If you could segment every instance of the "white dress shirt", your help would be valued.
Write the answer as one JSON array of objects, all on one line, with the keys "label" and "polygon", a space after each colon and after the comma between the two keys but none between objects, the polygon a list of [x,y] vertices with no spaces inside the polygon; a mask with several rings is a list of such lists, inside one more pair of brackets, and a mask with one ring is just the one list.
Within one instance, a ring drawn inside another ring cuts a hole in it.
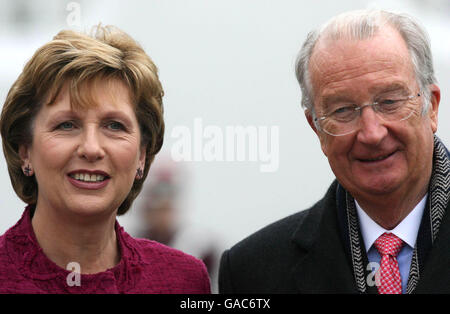
[{"label": "white dress shirt", "polygon": [[402,283],[402,293],[406,292],[407,285],[412,257],[420,225],[428,194],[426,194],[423,198],[409,214],[392,230],[386,230],[369,217],[366,213],[360,206],[356,200],[355,201],[361,232],[365,246],[367,255],[369,262],[375,262],[380,264],[381,258],[380,254],[373,244],[384,232],[392,233],[401,239],[405,243],[397,256]]}]

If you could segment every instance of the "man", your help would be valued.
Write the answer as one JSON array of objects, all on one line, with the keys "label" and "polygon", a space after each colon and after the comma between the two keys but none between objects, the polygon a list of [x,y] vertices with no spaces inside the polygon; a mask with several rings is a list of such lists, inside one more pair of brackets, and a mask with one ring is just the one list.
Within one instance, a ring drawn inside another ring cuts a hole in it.
[{"label": "man", "polygon": [[265,227],[225,252],[221,259],[219,289],[220,293],[415,293],[450,292],[450,215],[445,213],[450,210],[450,153],[434,134],[437,130],[440,92],[434,77],[430,48],[425,32],[409,17],[382,11],[354,11],[335,17],[318,31],[309,34],[299,54],[296,71],[302,91],[302,101],[307,121],[318,137],[322,148],[336,177],[323,199],[310,208]]}]

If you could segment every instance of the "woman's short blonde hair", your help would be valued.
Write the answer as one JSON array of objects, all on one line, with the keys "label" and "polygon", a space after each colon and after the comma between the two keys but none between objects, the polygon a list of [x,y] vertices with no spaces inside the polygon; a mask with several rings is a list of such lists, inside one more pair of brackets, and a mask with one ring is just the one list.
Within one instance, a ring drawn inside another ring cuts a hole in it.
[{"label": "woman's short blonde hair", "polygon": [[147,149],[143,179],[135,181],[130,192],[118,209],[118,215],[124,214],[129,208],[141,189],[155,155],[160,150],[163,143],[164,128],[162,99],[163,91],[158,75],[157,67],[138,43],[125,33],[112,26],[96,26],[90,35],[67,30],[59,32],[51,41],[37,50],[9,91],[1,113],[0,126],[3,148],[12,185],[18,196],[27,204],[37,204],[38,185],[34,176],[30,177],[25,176],[22,170],[22,161],[19,155],[19,145],[31,145],[33,137],[33,121],[42,106],[52,104],[65,84],[68,84],[72,106],[89,106],[80,91],[95,80],[102,79],[119,79],[128,87],[141,132],[141,145]]}]

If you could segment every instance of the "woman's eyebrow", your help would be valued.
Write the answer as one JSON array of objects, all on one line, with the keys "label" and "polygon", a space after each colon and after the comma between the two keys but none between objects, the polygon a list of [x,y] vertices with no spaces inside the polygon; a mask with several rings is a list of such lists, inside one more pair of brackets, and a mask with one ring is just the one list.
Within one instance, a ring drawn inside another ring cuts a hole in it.
[{"label": "woman's eyebrow", "polygon": [[101,116],[102,118],[103,119],[119,119],[123,121],[125,123],[129,125],[132,125],[132,120],[128,115],[123,112],[119,110],[112,110],[104,112]]},{"label": "woman's eyebrow", "polygon": [[50,113],[47,117],[48,119],[46,120],[50,122],[62,119],[78,119],[80,118],[78,114],[72,110],[60,110],[53,113]]}]

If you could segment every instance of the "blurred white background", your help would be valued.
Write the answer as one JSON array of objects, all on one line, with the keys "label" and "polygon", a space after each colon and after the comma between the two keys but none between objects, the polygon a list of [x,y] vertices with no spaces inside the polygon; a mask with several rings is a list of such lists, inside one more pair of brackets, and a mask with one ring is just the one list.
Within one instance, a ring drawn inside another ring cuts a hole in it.
[{"label": "blurred white background", "polygon": [[[294,73],[295,57],[308,32],[338,13],[360,8],[380,8],[411,14],[423,24],[430,35],[436,72],[442,94],[439,116],[440,120],[438,135],[449,147],[450,143],[450,106],[447,93],[450,89],[450,2],[446,0],[410,0],[396,1],[332,0],[310,1],[288,0],[174,0],[129,1],[107,0],[74,1],[81,8],[79,25],[71,25],[67,5],[72,1],[52,0],[0,0],[0,100],[2,105],[9,89],[34,51],[63,29],[88,30],[98,23],[115,25],[129,34],[140,43],[158,66],[165,93],[164,97],[166,134],[163,150],[168,154],[177,139],[170,136],[176,126],[186,126],[193,131],[195,118],[201,118],[204,126],[211,125],[224,129],[228,126],[277,126],[279,130],[279,166],[277,171],[268,173],[260,172],[258,162],[193,161],[183,164],[187,176],[182,205],[184,222],[202,230],[208,230],[222,249],[230,246],[269,223],[309,207],[322,197],[334,177],[321,150],[317,139],[305,120],[300,104],[301,95]],[[11,186],[3,154],[0,154],[0,233],[4,232],[20,218],[24,205],[16,196]],[[131,234],[136,233],[137,227],[139,199],[132,210],[119,220]]]}]

